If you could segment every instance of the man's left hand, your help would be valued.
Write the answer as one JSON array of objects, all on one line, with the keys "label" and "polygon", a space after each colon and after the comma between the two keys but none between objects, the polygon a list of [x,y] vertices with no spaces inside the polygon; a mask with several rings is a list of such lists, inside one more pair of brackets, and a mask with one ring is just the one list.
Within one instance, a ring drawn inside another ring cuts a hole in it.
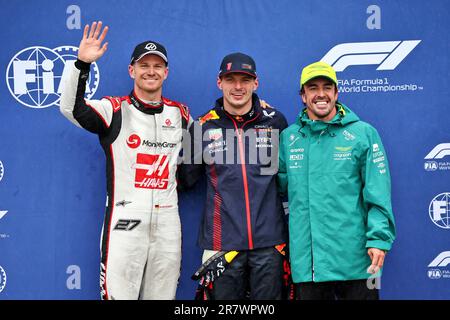
[{"label": "man's left hand", "polygon": [[375,248],[369,248],[368,250],[368,254],[371,259],[372,262],[367,271],[368,273],[372,274],[376,274],[382,267],[384,263],[384,259],[386,254],[385,251]]}]

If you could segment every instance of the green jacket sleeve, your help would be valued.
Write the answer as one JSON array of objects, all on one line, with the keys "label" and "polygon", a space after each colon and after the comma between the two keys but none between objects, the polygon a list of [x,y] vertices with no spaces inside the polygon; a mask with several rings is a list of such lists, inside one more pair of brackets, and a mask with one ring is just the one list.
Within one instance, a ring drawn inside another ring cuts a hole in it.
[{"label": "green jacket sleeve", "polygon": [[287,196],[287,189],[288,181],[286,165],[285,151],[284,138],[284,133],[287,131],[283,131],[280,136],[279,151],[279,165],[277,178],[278,184],[278,189],[279,193],[283,196]]},{"label": "green jacket sleeve", "polygon": [[377,131],[373,127],[369,127],[367,135],[368,137],[368,143],[361,170],[361,176],[363,180],[363,201],[368,213],[366,235],[367,239],[366,248],[377,248],[383,250],[390,250],[395,237],[395,222],[392,210],[391,199],[391,186],[390,175],[386,153],[382,144],[381,139]]}]

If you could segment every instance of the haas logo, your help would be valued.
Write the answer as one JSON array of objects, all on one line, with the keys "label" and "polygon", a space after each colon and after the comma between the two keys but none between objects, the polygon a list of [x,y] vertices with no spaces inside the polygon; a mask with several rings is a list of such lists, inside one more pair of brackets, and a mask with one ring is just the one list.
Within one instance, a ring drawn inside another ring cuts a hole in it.
[{"label": "haas logo", "polygon": [[136,134],[131,134],[133,135],[130,135],[127,141],[127,145],[131,148],[134,149],[140,146],[141,142],[141,138]]},{"label": "haas logo", "polygon": [[135,188],[160,189],[167,189],[169,178],[169,157],[166,155],[158,155],[142,154],[138,153],[137,157],[135,183]]}]

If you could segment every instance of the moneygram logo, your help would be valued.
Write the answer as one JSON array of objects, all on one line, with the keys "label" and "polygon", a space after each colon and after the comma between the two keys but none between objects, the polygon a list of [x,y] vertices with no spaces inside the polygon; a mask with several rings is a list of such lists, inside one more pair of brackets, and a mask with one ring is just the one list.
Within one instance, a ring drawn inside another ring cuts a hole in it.
[{"label": "moneygram logo", "polygon": [[427,160],[424,164],[424,169],[427,171],[446,170],[450,170],[450,161],[443,160],[443,158],[450,155],[450,143],[442,143],[433,148],[425,157],[424,159]]},{"label": "moneygram logo", "polygon": [[450,229],[450,205],[449,201],[450,199],[450,193],[442,193],[438,195],[430,202],[429,209],[429,215],[434,224],[439,227],[445,229]]},{"label": "moneygram logo", "polygon": [[[64,81],[62,81],[67,74],[69,62],[73,63],[77,58],[78,47],[62,46],[53,49],[41,46],[34,46],[23,49],[14,56],[9,63],[6,72],[6,82],[10,93],[18,102],[25,106],[32,108],[44,108],[60,104],[59,103]],[[89,99],[94,95],[98,87],[100,76],[97,64],[95,62],[91,64],[91,71],[86,88],[86,98]]]},{"label": "moneygram logo", "polygon": [[131,148],[134,149],[140,146],[141,142],[141,138],[136,134],[131,134],[133,135],[130,135],[127,141],[127,145]]},{"label": "moneygram logo", "polygon": [[377,70],[394,70],[421,41],[422,40],[410,40],[408,41],[394,41],[372,42],[345,43],[337,45],[330,50],[321,60],[333,66],[336,72],[344,71],[348,67],[354,65],[378,65]]},{"label": "moneygram logo", "polygon": [[428,271],[428,276],[429,278],[434,280],[442,278],[450,278],[450,270],[446,270],[441,268],[446,268],[450,263],[450,251],[446,251],[439,254],[428,266],[429,270]]},{"label": "moneygram logo", "polygon": [[6,282],[7,278],[5,270],[4,270],[1,265],[0,268],[0,294],[3,291],[6,286]]}]

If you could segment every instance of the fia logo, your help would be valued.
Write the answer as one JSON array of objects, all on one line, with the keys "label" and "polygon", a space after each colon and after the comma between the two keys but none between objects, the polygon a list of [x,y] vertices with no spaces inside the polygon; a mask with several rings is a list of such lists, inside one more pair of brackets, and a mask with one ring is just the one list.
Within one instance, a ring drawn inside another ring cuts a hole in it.
[{"label": "fia logo", "polygon": [[446,229],[450,229],[450,202],[449,204],[450,197],[450,193],[446,192],[438,195],[430,202],[429,209],[429,214],[430,218],[435,225],[441,228]]},{"label": "fia logo", "polygon": [[[6,72],[6,82],[10,93],[19,103],[27,107],[34,108],[45,108],[59,104],[61,93],[63,89],[64,81],[67,74],[69,63],[76,61],[78,48],[71,46],[63,46],[52,49],[41,46],[34,46],[23,49],[14,56],[9,63]],[[86,90],[86,98],[89,99],[94,95],[98,87],[100,76],[97,64],[95,62],[91,64],[91,72],[87,81]]]},{"label": "fia logo", "polygon": [[434,171],[438,170],[438,163],[435,161],[426,161],[424,164],[424,169],[427,171]]},{"label": "fia logo", "polygon": [[432,269],[428,270],[428,276],[429,278],[434,280],[439,279],[442,277],[442,273],[441,270],[437,269]]},{"label": "fia logo", "polygon": [[450,251],[444,251],[446,252],[442,252],[427,266],[430,268],[427,273],[429,278],[434,280],[442,278],[450,278],[450,272],[447,270],[443,269],[437,269],[439,268],[443,268],[447,267],[450,263]]},{"label": "fia logo", "polygon": [[321,60],[333,66],[336,72],[344,71],[348,67],[354,65],[378,65],[377,70],[394,70],[410,53],[422,40],[409,40],[407,41],[393,41],[371,42],[345,43],[339,44],[332,48]]}]

